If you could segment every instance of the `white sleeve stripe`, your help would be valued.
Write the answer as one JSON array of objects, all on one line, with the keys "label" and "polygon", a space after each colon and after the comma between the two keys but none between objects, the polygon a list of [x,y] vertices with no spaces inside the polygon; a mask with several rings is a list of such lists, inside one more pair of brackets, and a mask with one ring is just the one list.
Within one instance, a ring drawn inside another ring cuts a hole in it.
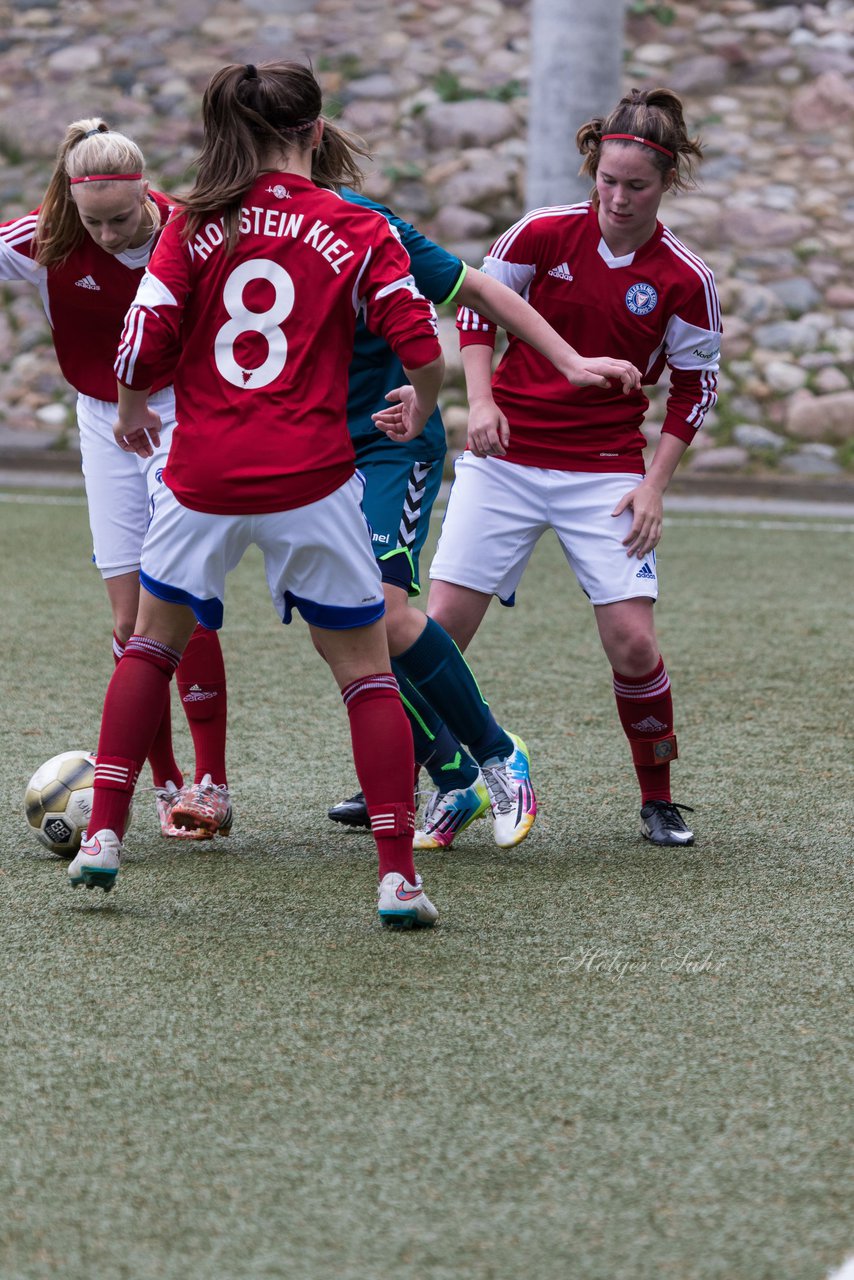
[{"label": "white sleeve stripe", "polygon": [[458,313],[457,322],[461,331],[467,332],[483,331],[495,326],[491,326],[481,318],[480,314],[470,308],[461,308]]},{"label": "white sleeve stripe", "polygon": [[353,286],[352,297],[353,310],[356,315],[362,314],[364,316],[366,312],[365,304],[360,295],[360,286],[364,275],[371,260],[372,254],[372,249],[370,246],[367,251]]},{"label": "white sleeve stripe", "polygon": [[136,360],[138,356],[143,334],[145,312],[143,308],[133,305],[127,315],[122,339],[120,343],[115,366],[116,372],[122,381],[132,383],[134,374]]},{"label": "white sleeve stripe", "polygon": [[688,424],[699,430],[702,426],[708,411],[712,409],[717,401],[716,387],[717,383],[715,374],[707,371],[702,373],[700,379],[703,394],[694,406],[687,418]]},{"label": "white sleeve stripe", "polygon": [[703,283],[709,320],[709,328],[718,333],[721,328],[721,318],[719,302],[714,285],[713,275],[706,265],[687,250],[679,241],[672,237],[665,236],[662,241],[673,253],[690,267],[699,276]]},{"label": "white sleeve stripe", "polygon": [[417,298],[422,296],[419,292],[413,276],[410,274],[404,277],[401,277],[378,290],[376,296],[378,298],[384,298],[402,289],[408,290],[413,296]]},{"label": "white sleeve stripe", "polygon": [[721,331],[721,317],[719,300],[714,285],[713,274],[702,260],[693,255],[684,245],[666,229],[662,238],[662,244],[666,245],[674,254],[694,270],[703,282],[709,321],[709,329],[716,333]]},{"label": "white sleeve stripe", "polygon": [[16,244],[24,240],[32,238],[37,226],[37,217],[33,214],[17,220],[0,230],[0,237],[7,243]]},{"label": "white sleeve stripe", "polygon": [[589,211],[589,201],[582,204],[567,206],[555,206],[532,211],[527,214],[498,238],[490,251],[489,256],[500,258],[505,256],[520,233],[533,221],[548,218],[580,216],[586,216]]}]

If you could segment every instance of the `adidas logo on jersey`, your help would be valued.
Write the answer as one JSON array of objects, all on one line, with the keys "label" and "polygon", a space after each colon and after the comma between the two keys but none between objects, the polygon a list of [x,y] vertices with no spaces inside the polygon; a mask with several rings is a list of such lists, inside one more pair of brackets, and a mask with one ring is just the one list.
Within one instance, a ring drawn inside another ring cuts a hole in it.
[{"label": "adidas logo on jersey", "polygon": [[567,263],[564,262],[548,271],[548,275],[555,278],[566,281],[573,281],[573,276]]},{"label": "adidas logo on jersey", "polygon": [[91,275],[87,275],[76,281],[76,286],[89,290],[100,291],[100,287]]},{"label": "adidas logo on jersey", "polygon": [[636,578],[647,580],[655,580],[656,575],[655,574],[648,564],[644,564],[636,574]]}]

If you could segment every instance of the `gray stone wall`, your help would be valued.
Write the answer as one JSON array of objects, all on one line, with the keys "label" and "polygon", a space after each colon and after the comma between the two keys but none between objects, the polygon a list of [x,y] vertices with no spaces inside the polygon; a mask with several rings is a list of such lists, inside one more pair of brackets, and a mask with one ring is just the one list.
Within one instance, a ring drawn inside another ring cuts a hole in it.
[{"label": "gray stone wall", "polygon": [[[98,113],[143,144],[155,182],[177,192],[188,179],[199,140],[200,94],[211,72],[225,61],[310,58],[342,123],[367,138],[373,150],[365,188],[476,265],[495,233],[523,213],[530,10],[526,0],[397,0],[187,1],[173,9],[121,0],[19,0],[0,7],[0,217],[9,218],[38,204],[65,124],[76,117]],[[628,0],[624,85],[666,84],[683,93],[690,125],[707,144],[699,190],[666,199],[662,218],[714,268],[724,307],[726,335],[719,411],[683,464],[688,470],[839,475],[854,468],[854,2],[841,0],[805,4],[731,0],[677,3]],[[47,432],[74,444],[72,397],[56,371],[43,314],[32,291],[6,287],[0,294],[0,425],[18,432]],[[450,371],[444,406],[453,442],[458,445],[465,418],[452,315],[441,321]],[[658,395],[650,413],[650,442],[664,411]],[[579,121],[566,122],[569,147]]]}]

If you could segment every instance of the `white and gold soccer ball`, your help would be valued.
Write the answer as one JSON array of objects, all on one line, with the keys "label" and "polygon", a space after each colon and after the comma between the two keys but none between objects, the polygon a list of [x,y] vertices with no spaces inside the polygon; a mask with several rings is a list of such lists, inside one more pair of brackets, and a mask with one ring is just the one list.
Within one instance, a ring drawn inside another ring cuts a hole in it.
[{"label": "white and gold soccer ball", "polygon": [[27,820],[41,844],[61,858],[72,859],[78,851],[92,811],[95,762],[95,756],[88,752],[76,750],[61,753],[51,758],[39,767],[30,779],[25,792],[25,808]]}]

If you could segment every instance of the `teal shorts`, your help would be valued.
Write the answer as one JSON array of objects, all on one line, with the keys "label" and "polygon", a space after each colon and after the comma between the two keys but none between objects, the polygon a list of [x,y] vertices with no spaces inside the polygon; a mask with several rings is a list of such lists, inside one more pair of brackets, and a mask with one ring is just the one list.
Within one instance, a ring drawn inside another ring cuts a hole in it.
[{"label": "teal shorts", "polygon": [[366,483],[362,506],[370,528],[373,550],[378,562],[383,582],[402,588],[411,596],[420,595],[419,556],[428,535],[431,511],[440,488],[443,476],[443,460],[423,461],[400,460],[387,456],[381,459],[360,461],[358,465]]}]

